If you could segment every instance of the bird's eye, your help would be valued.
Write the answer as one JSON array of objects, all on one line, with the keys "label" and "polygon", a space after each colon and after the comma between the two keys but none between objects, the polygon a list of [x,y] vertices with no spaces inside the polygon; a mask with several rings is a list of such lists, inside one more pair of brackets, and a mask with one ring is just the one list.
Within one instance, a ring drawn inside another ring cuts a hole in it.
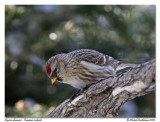
[{"label": "bird's eye", "polygon": [[51,72],[51,69],[49,65],[46,66],[46,72],[48,76]]},{"label": "bird's eye", "polygon": [[58,72],[57,71],[57,68],[55,68],[54,73]]}]

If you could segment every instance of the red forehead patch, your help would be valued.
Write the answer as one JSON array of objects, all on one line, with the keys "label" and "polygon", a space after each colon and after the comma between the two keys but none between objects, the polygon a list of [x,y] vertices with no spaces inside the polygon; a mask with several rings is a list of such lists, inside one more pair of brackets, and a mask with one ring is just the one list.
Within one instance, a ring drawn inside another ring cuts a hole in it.
[{"label": "red forehead patch", "polygon": [[48,76],[51,72],[51,69],[49,65],[46,66],[46,72]]}]

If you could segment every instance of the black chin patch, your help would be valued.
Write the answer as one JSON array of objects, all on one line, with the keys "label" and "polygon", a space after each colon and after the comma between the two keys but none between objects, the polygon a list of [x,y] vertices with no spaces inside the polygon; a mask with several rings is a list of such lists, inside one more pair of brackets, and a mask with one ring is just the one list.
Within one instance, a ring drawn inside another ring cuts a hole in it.
[{"label": "black chin patch", "polygon": [[64,80],[62,78],[58,77],[57,76],[57,81],[62,82]]}]

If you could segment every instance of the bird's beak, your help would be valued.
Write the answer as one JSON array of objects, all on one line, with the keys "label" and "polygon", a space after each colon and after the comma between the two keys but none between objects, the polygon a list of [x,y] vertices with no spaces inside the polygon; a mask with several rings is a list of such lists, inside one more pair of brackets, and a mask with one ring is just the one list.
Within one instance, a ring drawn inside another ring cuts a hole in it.
[{"label": "bird's beak", "polygon": [[57,77],[53,77],[52,80],[52,86],[54,83],[57,79]]}]

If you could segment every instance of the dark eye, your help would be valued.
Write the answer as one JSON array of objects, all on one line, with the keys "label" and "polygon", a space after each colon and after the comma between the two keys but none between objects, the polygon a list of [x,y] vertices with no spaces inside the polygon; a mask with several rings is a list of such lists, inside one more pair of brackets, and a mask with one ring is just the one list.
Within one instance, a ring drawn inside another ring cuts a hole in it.
[{"label": "dark eye", "polygon": [[54,73],[58,72],[57,71],[57,68],[55,68]]}]

